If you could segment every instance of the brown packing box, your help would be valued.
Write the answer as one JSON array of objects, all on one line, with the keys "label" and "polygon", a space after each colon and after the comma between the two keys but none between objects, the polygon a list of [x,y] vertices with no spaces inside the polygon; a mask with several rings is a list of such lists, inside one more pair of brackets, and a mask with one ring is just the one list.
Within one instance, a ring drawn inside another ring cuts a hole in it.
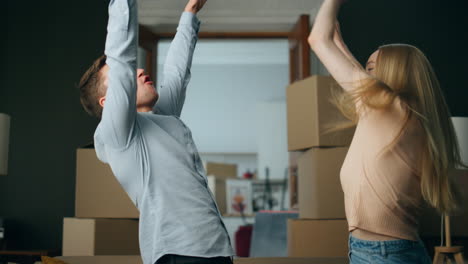
[{"label": "brown packing box", "polygon": [[345,117],[339,111],[330,101],[331,94],[332,89],[340,89],[332,77],[316,75],[292,84],[287,88],[287,112],[288,134],[288,151],[301,150],[313,147],[338,146],[349,146],[354,133],[354,128],[347,129],[329,133],[324,133],[335,123],[345,121]]},{"label": "brown packing box", "polygon": [[343,219],[319,220],[309,219],[288,219],[288,257],[346,257],[348,253],[348,235],[349,237],[347,221]]},{"label": "brown packing box", "polygon": [[[464,199],[461,205],[460,211],[451,216],[450,217],[450,225],[451,233],[452,237],[468,237],[468,169],[460,169],[453,172],[453,176],[455,179],[457,189],[458,188]],[[428,207],[430,206],[426,206],[423,211],[420,218],[420,236],[425,237],[440,237],[441,231],[441,215],[434,209]]]},{"label": "brown packing box", "polygon": [[340,181],[340,170],[348,150],[348,147],[338,147],[336,148],[312,148],[300,156],[298,160],[298,191],[299,213],[299,218],[320,219],[346,219],[344,205],[344,197]]},{"label": "brown packing box", "polygon": [[138,228],[138,220],[124,219],[94,219],[72,218],[64,218],[63,233],[63,249],[62,247],[63,256],[84,256],[107,255],[139,255]]},{"label": "brown packing box", "polygon": [[224,179],[219,179],[215,177],[217,176],[212,175],[208,175],[208,185],[214,196],[216,203],[217,204],[221,214],[226,214],[227,210],[226,195],[226,180]]},{"label": "brown packing box", "polygon": [[75,202],[75,216],[86,218],[139,218],[139,213],[137,209],[113,174],[109,166],[99,161],[96,155],[95,150],[92,146],[77,149],[76,191]]},{"label": "brown packing box", "polygon": [[237,164],[230,164],[210,162],[207,162],[203,165],[205,166],[206,174],[208,177],[208,184],[210,189],[213,193],[217,204],[221,214],[226,214],[227,210],[226,195],[226,179],[237,179]]},{"label": "brown packing box", "polygon": [[[292,258],[281,257],[277,258],[234,258],[234,264],[346,264],[349,262],[348,259],[343,257],[339,258]],[[68,264],[142,264],[141,256],[94,256],[92,257],[56,257],[59,259],[64,261]]]},{"label": "brown packing box", "polygon": [[289,152],[289,161],[288,168],[289,182],[288,186],[289,190],[289,202],[290,200],[289,209],[292,210],[296,210],[299,208],[298,201],[298,178],[297,171],[298,161],[299,157],[306,151],[291,151],[293,152]]},{"label": "brown packing box", "polygon": [[216,176],[216,178],[220,179],[237,178],[237,165],[235,164],[213,163],[215,162],[207,162],[205,163],[206,175],[212,175]]}]

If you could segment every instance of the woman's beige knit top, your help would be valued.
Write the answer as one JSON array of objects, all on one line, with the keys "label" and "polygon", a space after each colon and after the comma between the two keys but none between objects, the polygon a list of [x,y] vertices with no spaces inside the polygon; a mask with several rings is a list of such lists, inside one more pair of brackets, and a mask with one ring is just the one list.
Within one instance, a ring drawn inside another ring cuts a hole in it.
[{"label": "woman's beige knit top", "polygon": [[401,130],[405,120],[405,110],[397,99],[390,109],[382,110],[364,109],[360,115],[355,134],[341,170],[341,182],[344,193],[346,214],[350,232],[356,229],[360,229],[381,235],[410,240],[418,240],[418,219],[422,198],[420,186],[420,154],[424,145],[424,132],[417,118],[411,118],[408,122],[405,129]]}]

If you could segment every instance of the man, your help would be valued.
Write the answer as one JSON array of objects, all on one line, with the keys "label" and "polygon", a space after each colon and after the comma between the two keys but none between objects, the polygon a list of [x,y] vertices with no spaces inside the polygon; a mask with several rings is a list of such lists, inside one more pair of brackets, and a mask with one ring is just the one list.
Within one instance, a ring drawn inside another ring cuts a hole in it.
[{"label": "man", "polygon": [[189,0],[184,12],[181,17],[177,33],[169,50],[164,68],[164,76],[159,95],[148,75],[141,69],[136,70],[137,44],[137,0],[111,0],[109,7],[108,35],[106,40],[105,55],[97,60],[91,68],[85,73],[80,82],[81,100],[85,110],[101,119],[94,136],[97,155],[100,160],[110,164],[113,172],[132,200],[140,211],[140,248],[144,264],[181,263],[232,263],[231,258],[233,254],[228,235],[213,197],[208,188],[206,175],[189,130],[179,118],[184,103],[186,87],[190,78],[190,68],[200,22],[195,16],[207,0]]}]

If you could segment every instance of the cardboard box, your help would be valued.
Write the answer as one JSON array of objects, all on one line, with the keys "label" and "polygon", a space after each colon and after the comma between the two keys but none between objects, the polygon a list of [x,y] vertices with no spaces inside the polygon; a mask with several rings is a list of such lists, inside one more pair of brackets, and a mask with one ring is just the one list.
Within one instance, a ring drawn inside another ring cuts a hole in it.
[{"label": "cardboard box", "polygon": [[63,233],[63,249],[62,247],[63,256],[84,256],[107,255],[139,255],[138,226],[138,220],[124,219],[93,219],[71,218],[64,218]]},{"label": "cardboard box", "polygon": [[293,219],[288,219],[288,257],[346,257],[348,253],[348,225],[346,219],[332,220],[315,220]]},{"label": "cardboard box", "polygon": [[349,146],[354,134],[354,128],[347,129],[329,133],[325,133],[332,125],[347,120],[336,107],[330,101],[332,89],[340,89],[332,77],[326,76],[317,76],[317,75],[291,84],[287,89],[287,112],[288,134],[288,147],[289,151],[308,149],[313,147],[338,146]]},{"label": "cardboard box", "polygon": [[213,175],[209,175],[208,177],[207,175],[208,181],[208,186],[211,191],[212,192],[219,210],[221,214],[225,214],[227,213],[226,192],[226,180],[224,179],[220,179]]},{"label": "cardboard box", "polygon": [[222,179],[237,178],[237,165],[235,164],[215,163],[216,162],[207,162],[203,165],[205,165],[206,175],[213,175],[217,177],[215,178]]},{"label": "cardboard box", "polygon": [[249,215],[253,214],[252,188],[252,184],[251,180],[243,180],[239,179],[239,180],[230,179],[226,181],[226,192],[227,214],[230,215],[241,215],[241,211],[245,215]]},{"label": "cardboard box", "polygon": [[233,164],[218,163],[212,162],[205,162],[204,165],[206,173],[208,180],[208,186],[212,192],[221,214],[227,214],[226,191],[226,179],[237,179],[237,165]]},{"label": "cardboard box", "polygon": [[313,148],[304,153],[298,160],[298,190],[299,212],[299,218],[320,219],[341,219],[346,218],[344,206],[344,196],[341,185],[340,178],[340,170],[348,150],[347,146],[337,148]]},{"label": "cardboard box", "polygon": [[[468,169],[458,169],[453,172],[453,177],[455,178],[456,186],[464,197],[463,203],[461,205],[460,211],[450,217],[450,225],[451,233],[452,237],[462,237],[460,236],[468,237]],[[428,206],[423,209],[420,218],[420,236],[425,237],[440,237],[441,231],[441,215],[434,209]]]},{"label": "cardboard box", "polygon": [[289,190],[289,209],[292,210],[298,210],[299,206],[298,195],[298,179],[297,170],[299,157],[304,154],[305,151],[292,151],[294,152],[289,152],[289,159],[288,172],[289,182],[288,186]]},{"label": "cardboard box", "polygon": [[109,166],[98,160],[94,148],[90,146],[77,149],[76,187],[75,204],[75,216],[86,218],[139,218],[139,212],[135,206],[113,174]]}]

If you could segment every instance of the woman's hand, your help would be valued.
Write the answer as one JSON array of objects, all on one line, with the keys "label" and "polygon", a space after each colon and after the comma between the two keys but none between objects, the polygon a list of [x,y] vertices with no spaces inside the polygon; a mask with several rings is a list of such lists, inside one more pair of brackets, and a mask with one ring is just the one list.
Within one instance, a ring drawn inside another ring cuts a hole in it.
[{"label": "woman's hand", "polygon": [[341,5],[345,0],[324,0],[316,17],[311,33],[308,38],[308,41],[312,49],[336,81],[347,91],[355,89],[356,81],[361,80],[363,75],[365,77],[366,73],[352,55],[349,51],[341,38],[341,34],[339,26],[337,22],[337,15]]},{"label": "woman's hand", "polygon": [[338,11],[343,3],[348,0],[324,0],[319,11],[315,20],[314,25],[308,38],[308,43],[312,48],[318,42],[325,39],[331,41],[335,41],[340,39],[341,35],[339,28],[339,25],[336,18]]}]

